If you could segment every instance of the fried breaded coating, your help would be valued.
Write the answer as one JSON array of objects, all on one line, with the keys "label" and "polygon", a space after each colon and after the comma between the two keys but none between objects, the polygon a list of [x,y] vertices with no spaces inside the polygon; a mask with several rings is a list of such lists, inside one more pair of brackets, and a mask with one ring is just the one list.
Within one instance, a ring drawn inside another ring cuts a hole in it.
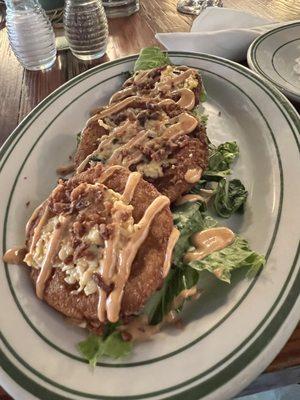
[{"label": "fried breaded coating", "polygon": [[[89,257],[88,250],[82,246],[82,237],[88,233],[94,226],[100,227],[102,241],[109,236],[110,227],[106,210],[107,206],[102,204],[106,192],[94,190],[86,192],[83,185],[93,185],[98,182],[102,175],[104,170],[101,164],[97,165],[79,174],[64,182],[60,182],[61,187],[53,191],[49,198],[42,206],[28,226],[27,247],[30,248],[34,232],[47,206],[50,210],[52,217],[56,215],[75,215],[76,217],[72,225],[72,239],[74,244],[73,261],[77,257]],[[124,318],[138,313],[152,294],[161,287],[163,280],[163,267],[168,240],[173,228],[172,215],[168,206],[165,206],[152,221],[148,235],[140,247],[133,262],[129,278],[125,286],[121,307],[120,317]],[[44,294],[44,300],[52,307],[67,317],[80,321],[86,321],[90,328],[101,330],[101,325],[97,317],[98,292],[87,295],[82,291],[78,291],[78,283],[71,284],[66,282],[66,271],[58,267],[54,267],[46,283]],[[132,215],[135,223],[139,222],[152,201],[160,195],[153,185],[141,179],[137,184],[131,203],[133,207]],[[113,172],[103,183],[105,187],[117,193],[122,194],[130,172],[124,168],[122,168]],[[35,286],[39,273],[39,269],[31,268],[32,279]],[[101,286],[101,282],[98,277],[95,281]]]},{"label": "fried breaded coating", "polygon": [[[115,164],[124,165],[132,171],[138,171],[142,173],[145,180],[149,181],[163,194],[169,197],[172,203],[194,184],[185,180],[185,175],[188,170],[193,169],[205,170],[208,162],[208,148],[205,125],[200,123],[193,115],[185,111],[172,100],[160,102],[156,100],[137,97],[132,97],[102,109],[102,111],[91,118],[82,132],[82,137],[75,156],[75,162],[79,169],[88,166],[90,161],[111,165]],[[180,134],[181,125],[179,121],[186,119],[188,124],[181,124],[185,127]],[[168,133],[173,129],[172,136]],[[116,110],[112,107],[120,107]]]}]

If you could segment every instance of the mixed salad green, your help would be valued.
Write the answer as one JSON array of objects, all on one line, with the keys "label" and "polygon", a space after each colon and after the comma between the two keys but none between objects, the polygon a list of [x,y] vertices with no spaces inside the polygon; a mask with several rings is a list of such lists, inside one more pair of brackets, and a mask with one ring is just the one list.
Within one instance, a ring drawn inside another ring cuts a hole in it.
[{"label": "mixed salad green", "polygon": [[[231,274],[236,270],[242,268],[247,269],[247,275],[254,275],[265,265],[265,257],[251,250],[247,240],[237,235],[232,244],[201,259],[188,262],[184,261],[184,254],[193,247],[191,240],[194,233],[219,225],[217,221],[209,213],[213,213],[223,218],[228,218],[237,212],[243,212],[248,193],[241,181],[237,179],[229,179],[232,172],[232,165],[239,155],[239,148],[237,142],[224,142],[218,146],[209,143],[209,162],[208,167],[201,179],[189,193],[200,194],[204,191],[209,191],[212,197],[208,207],[205,201],[189,202],[178,206],[174,206],[172,210],[175,227],[181,232],[173,252],[172,266],[163,286],[150,300],[143,311],[148,316],[149,324],[154,325],[159,324],[174,306],[174,300],[183,290],[191,288],[198,284],[204,270],[210,273],[228,285],[231,281]],[[103,337],[91,335],[84,341],[79,343],[78,348],[82,355],[94,366],[99,359],[103,357],[120,358],[128,355],[132,348],[132,343],[124,341],[117,328],[121,323],[116,324],[109,324]],[[171,64],[169,57],[157,47],[150,47],[142,50],[134,66],[135,71]],[[194,108],[193,113],[202,123],[207,121],[207,115],[203,114],[203,107]],[[203,89],[200,101],[205,101],[207,93]],[[182,308],[182,303],[176,311],[180,312]]]}]

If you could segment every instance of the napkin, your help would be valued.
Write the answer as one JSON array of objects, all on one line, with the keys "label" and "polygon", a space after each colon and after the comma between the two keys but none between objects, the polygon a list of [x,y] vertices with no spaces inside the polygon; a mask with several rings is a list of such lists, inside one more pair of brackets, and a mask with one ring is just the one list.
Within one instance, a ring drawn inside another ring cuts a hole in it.
[{"label": "napkin", "polygon": [[194,20],[190,32],[157,33],[155,38],[160,42],[169,50],[187,51],[208,53],[237,61],[246,59],[247,50],[252,41],[258,36],[280,24],[268,19],[261,18],[245,12],[227,8],[208,7]]}]

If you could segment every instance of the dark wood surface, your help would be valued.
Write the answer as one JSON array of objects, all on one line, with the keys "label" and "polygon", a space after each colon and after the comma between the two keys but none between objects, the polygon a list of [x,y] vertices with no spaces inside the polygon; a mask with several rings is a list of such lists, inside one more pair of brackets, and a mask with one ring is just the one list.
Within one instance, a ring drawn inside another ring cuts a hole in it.
[{"label": "dark wood surface", "polygon": [[[193,20],[192,16],[180,14],[176,11],[177,0],[141,0],[141,10],[131,17],[114,19],[109,21],[109,29],[110,33],[107,54],[100,60],[90,63],[83,63],[74,58],[69,51],[59,52],[55,65],[49,72],[33,72],[25,71],[19,64],[9,47],[6,29],[0,30],[0,143],[1,145],[22,119],[42,100],[55,89],[73,77],[95,65],[127,55],[136,53],[143,47],[158,44],[153,36],[157,32],[188,31]],[[286,21],[300,19],[300,0],[224,0],[224,6],[247,11],[263,17],[273,18],[278,21]],[[267,370],[261,384],[256,383],[255,390],[257,391],[269,388],[266,380],[269,375],[279,385],[287,384],[288,380],[284,378],[290,371],[289,367],[293,367],[293,372],[298,367],[300,371],[300,326],[299,324],[288,342]],[[0,400],[12,400],[9,396],[0,388]]]}]

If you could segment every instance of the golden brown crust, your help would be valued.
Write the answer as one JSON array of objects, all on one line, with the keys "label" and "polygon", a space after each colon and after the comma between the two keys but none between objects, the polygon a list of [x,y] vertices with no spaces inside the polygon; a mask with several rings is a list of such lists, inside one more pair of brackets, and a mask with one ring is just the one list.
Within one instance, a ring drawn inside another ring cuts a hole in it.
[{"label": "golden brown crust", "polygon": [[[129,96],[135,95],[150,96],[151,98],[151,93],[154,89],[155,85],[161,78],[162,72],[169,66],[163,66],[157,67],[152,69],[148,77],[149,78],[142,83],[136,84],[133,76],[126,80],[122,86],[123,89],[127,88],[131,88],[131,91],[126,95],[121,97],[123,99]],[[198,84],[193,90],[195,97],[195,105],[199,104],[200,95],[203,88],[203,84],[202,79],[200,73],[196,70],[194,70],[195,76],[197,78]],[[170,98],[170,93],[166,92],[167,93],[160,92],[160,98]],[[185,66],[177,66],[176,69],[184,72],[189,68]],[[176,90],[176,84],[173,88],[173,90]]]},{"label": "golden brown crust", "polygon": [[[169,208],[165,207],[156,217],[151,225],[149,233],[146,239],[140,248],[132,265],[131,273],[124,292],[121,310],[121,317],[131,315],[139,312],[147,300],[163,283],[163,266],[167,244],[170,235],[173,227],[173,222],[172,215]],[[98,324],[97,313],[98,294],[92,294],[87,296],[83,293],[70,293],[76,288],[64,281],[65,273],[59,269],[54,268],[45,288],[44,299],[49,305],[69,318],[88,321],[91,328],[91,323],[96,326]],[[140,220],[147,208],[155,198],[159,196],[159,192],[148,182],[141,180],[138,184],[131,203],[134,208],[133,213],[133,217],[136,223]],[[125,168],[114,173],[105,181],[105,185],[117,192],[122,193],[124,189],[129,173]],[[102,172],[102,168],[99,163],[97,166],[71,178],[72,184],[76,185],[84,180],[91,183],[95,182]],[[30,228],[27,242],[29,243],[36,225],[43,210],[41,210],[39,217],[35,220]],[[31,274],[34,286],[38,275],[38,271],[32,268]]]},{"label": "golden brown crust", "polygon": [[[149,178],[145,176],[143,178],[154,185],[161,193],[169,197],[172,203],[194,185],[184,181],[184,176],[188,169],[199,168],[203,170],[207,169],[208,159],[208,149],[205,125],[199,125],[192,134],[186,135],[178,146],[174,146],[173,152],[168,156],[172,161],[172,165],[164,169],[164,176],[154,179]],[[77,166],[90,154],[97,149],[99,143],[98,139],[106,133],[105,129],[93,121],[84,129],[82,139],[75,156],[75,161]],[[129,168],[133,171],[137,168],[133,165]]]},{"label": "golden brown crust", "polygon": [[80,142],[77,150],[74,157],[74,161],[77,166],[90,154],[95,150],[96,150],[99,144],[99,139],[108,132],[103,127],[99,125],[98,121],[95,119],[88,121],[86,126],[82,132]]},{"label": "golden brown crust", "polygon": [[186,173],[189,169],[196,169],[200,168],[204,171],[207,166],[207,159],[208,157],[206,140],[206,136],[201,136],[201,139],[191,138],[188,141],[186,145],[176,151],[173,156],[174,160],[174,168],[169,168],[164,170],[164,176],[156,179],[153,183],[157,189],[163,194],[169,197],[171,202],[174,202],[182,194],[188,191],[195,185],[187,182],[184,177]]}]

